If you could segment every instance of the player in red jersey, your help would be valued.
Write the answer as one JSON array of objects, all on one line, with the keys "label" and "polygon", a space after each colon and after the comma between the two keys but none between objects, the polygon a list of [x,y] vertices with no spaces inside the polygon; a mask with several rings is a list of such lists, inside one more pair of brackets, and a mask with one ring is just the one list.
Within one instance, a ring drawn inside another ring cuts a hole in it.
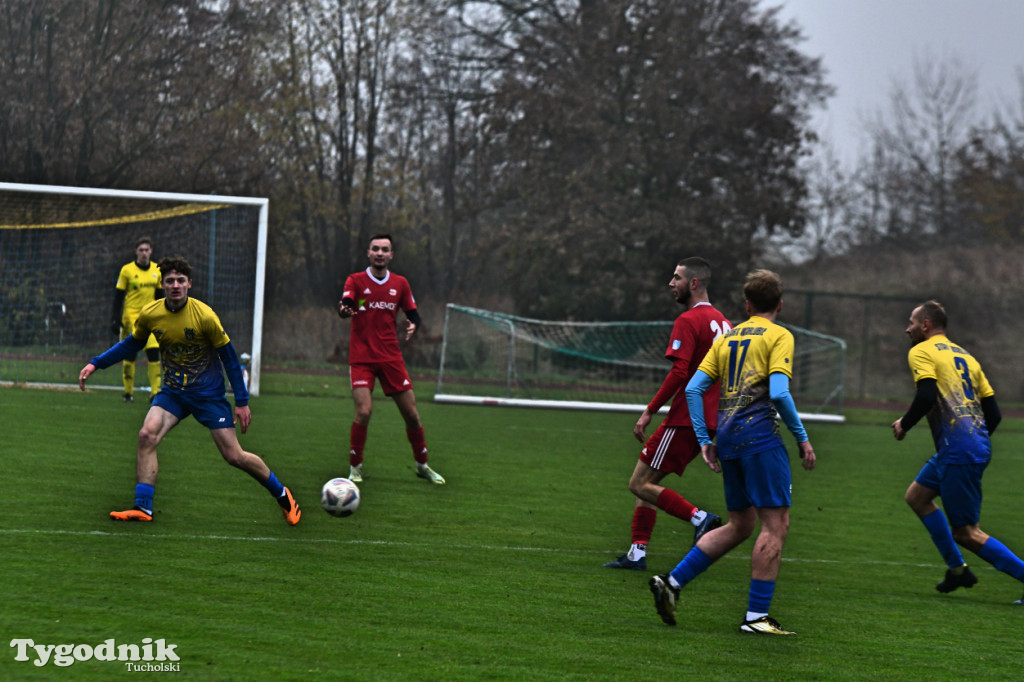
[{"label": "player in red jersey", "polygon": [[[646,571],[646,551],[659,508],[696,526],[694,543],[701,535],[721,525],[721,517],[695,507],[677,492],[659,484],[670,473],[682,475],[688,463],[701,451],[691,423],[685,393],[687,383],[716,338],[731,329],[730,322],[709,302],[707,289],[711,273],[710,265],[702,257],[690,257],[679,262],[669,283],[675,298],[686,309],[675,321],[666,355],[673,365],[658,391],[636,423],[633,433],[640,442],[645,442],[645,431],[652,418],[668,400],[672,400],[668,415],[646,442],[629,482],[629,489],[636,497],[632,526],[632,544],[627,553],[603,566]],[[719,389],[717,382],[704,396],[706,414],[712,420],[717,413]]]},{"label": "player in red jersey", "polygon": [[339,307],[339,316],[352,319],[349,349],[350,380],[355,409],[350,435],[350,479],[356,482],[363,481],[362,461],[368,425],[372,412],[372,393],[375,380],[379,379],[385,395],[393,398],[406,424],[407,434],[417,466],[417,475],[439,485],[445,484],[445,479],[427,464],[428,452],[411,381],[405,367],[396,332],[396,321],[399,308],[404,312],[407,320],[405,340],[409,340],[421,323],[408,280],[388,270],[394,255],[392,237],[386,233],[371,236],[367,253],[370,264],[365,271],[354,273],[347,278]]}]

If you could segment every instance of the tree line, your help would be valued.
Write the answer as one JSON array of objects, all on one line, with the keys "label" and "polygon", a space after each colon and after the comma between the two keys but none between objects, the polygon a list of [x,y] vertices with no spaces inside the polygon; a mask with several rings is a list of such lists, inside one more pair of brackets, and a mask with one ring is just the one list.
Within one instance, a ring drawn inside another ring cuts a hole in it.
[{"label": "tree line", "polygon": [[1022,119],[1003,113],[985,126],[970,124],[957,108],[968,101],[969,80],[925,72],[919,81],[943,86],[908,98],[896,117],[878,124],[876,154],[852,175],[826,159],[811,128],[811,117],[832,92],[819,60],[800,52],[801,30],[756,0],[352,0],[8,0],[0,12],[0,179],[11,182],[266,196],[272,201],[267,296],[270,307],[334,304],[347,273],[363,267],[367,237],[382,230],[396,236],[397,268],[414,282],[418,296],[498,306],[535,318],[645,319],[666,314],[665,297],[636,281],[668,273],[679,256],[700,252],[713,262],[720,281],[736,279],[774,247],[809,259],[858,243],[896,242],[932,234],[1021,238]]}]

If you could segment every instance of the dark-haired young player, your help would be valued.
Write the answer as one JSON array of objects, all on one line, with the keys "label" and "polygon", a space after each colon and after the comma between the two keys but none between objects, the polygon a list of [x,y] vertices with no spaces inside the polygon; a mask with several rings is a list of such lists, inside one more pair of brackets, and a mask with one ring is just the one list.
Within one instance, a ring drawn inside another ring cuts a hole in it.
[{"label": "dark-haired young player", "polygon": [[[102,354],[93,358],[80,372],[79,385],[84,392],[87,378],[97,369],[104,369],[142,349],[150,335],[157,336],[164,361],[164,386],[153,400],[138,436],[135,504],[130,510],[110,512],[113,520],[150,522],[153,518],[153,499],[158,470],[157,446],[171,429],[190,414],[208,428],[216,445],[226,462],[246,472],[263,485],[276,500],[289,524],[294,525],[300,521],[301,511],[288,489],[282,485],[260,457],[241,448],[234,426],[237,419],[244,434],[251,423],[248,393],[237,354],[217,315],[208,305],[189,296],[191,267],[183,257],[164,258],[160,263],[165,298],[146,305],[139,314],[131,334]],[[229,377],[234,394],[235,406],[233,411],[225,396],[224,371]]]},{"label": "dark-haired young player", "polygon": [[[151,260],[153,248],[150,237],[142,237],[137,241],[135,249],[135,260],[123,266],[119,273],[113,300],[111,331],[122,340],[132,333],[135,321],[143,307],[162,296],[160,269]],[[147,357],[147,371],[151,389],[150,402],[160,389],[161,373],[159,346],[156,338],[151,335],[146,341],[144,349]],[[123,359],[122,373],[124,389],[123,399],[127,404],[134,401],[135,362],[137,353]]]},{"label": "dark-haired young player", "polygon": [[394,254],[392,237],[385,233],[370,237],[367,255],[370,263],[367,270],[351,274],[346,280],[338,310],[340,317],[352,319],[349,348],[350,382],[355,410],[353,422],[350,429],[349,478],[360,483],[364,476],[362,468],[368,425],[372,412],[372,393],[375,381],[380,380],[384,394],[394,400],[406,424],[406,432],[417,466],[417,475],[439,485],[445,484],[445,479],[428,465],[428,452],[411,380],[406,370],[396,331],[396,320],[399,309],[404,312],[407,320],[405,339],[411,338],[421,322],[408,280],[388,270]]},{"label": "dark-haired young player", "polygon": [[[603,565],[610,568],[645,570],[647,548],[659,508],[695,526],[694,543],[705,533],[721,525],[720,516],[697,508],[676,491],[661,485],[661,481],[670,473],[682,475],[687,465],[700,451],[690,418],[684,391],[688,381],[716,338],[731,328],[725,317],[710,304],[707,289],[711,275],[710,263],[699,257],[691,257],[678,262],[669,284],[675,300],[685,308],[675,321],[665,356],[673,363],[659,390],[641,415],[633,429],[634,436],[644,445],[629,482],[629,489],[636,497],[631,529],[631,545],[627,553]],[[714,432],[719,391],[716,383],[704,394],[705,409],[709,413],[708,428]],[[668,400],[672,400],[669,413],[649,439],[645,437],[645,430],[654,415]]]}]

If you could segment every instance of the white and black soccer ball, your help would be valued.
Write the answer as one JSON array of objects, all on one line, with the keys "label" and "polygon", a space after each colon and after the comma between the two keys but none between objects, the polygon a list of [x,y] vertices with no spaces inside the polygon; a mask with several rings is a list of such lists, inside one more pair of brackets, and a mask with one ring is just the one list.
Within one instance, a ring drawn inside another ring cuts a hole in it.
[{"label": "white and black soccer ball", "polygon": [[350,479],[340,477],[331,479],[323,485],[321,495],[321,503],[324,510],[333,516],[340,517],[347,517],[354,513],[359,506],[361,497],[359,489]]}]

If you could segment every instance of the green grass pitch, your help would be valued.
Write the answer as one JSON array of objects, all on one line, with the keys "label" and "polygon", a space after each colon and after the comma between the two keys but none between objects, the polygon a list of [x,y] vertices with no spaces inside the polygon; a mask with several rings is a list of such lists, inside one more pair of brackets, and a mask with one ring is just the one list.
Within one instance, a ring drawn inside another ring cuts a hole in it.
[{"label": "green grass pitch", "polygon": [[[269,375],[242,446],[263,456],[304,507],[303,522],[290,528],[262,486],[222,462],[206,430],[190,419],[176,428],[163,443],[154,524],[116,524],[106,514],[132,503],[135,438],[146,406],[122,404],[117,393],[0,388],[0,582],[2,589],[0,679],[110,680],[127,673],[123,663],[92,660],[66,668],[15,661],[14,639],[31,638],[38,644],[139,643],[146,637],[176,645],[182,677],[203,680],[507,680],[693,679],[714,680],[1017,679],[1020,661],[1021,585],[972,555],[965,554],[981,581],[972,589],[941,596],[934,588],[945,570],[923,527],[901,500],[904,490],[931,450],[925,429],[917,427],[903,444],[894,442],[888,425],[898,414],[854,410],[847,425],[807,425],[820,460],[813,473],[795,466],[791,529],[771,613],[797,638],[761,638],[736,632],[747,602],[750,540],[683,590],[676,628],[661,624],[646,585],[649,576],[672,568],[691,545],[692,527],[661,513],[651,542],[648,573],[615,571],[601,566],[627,548],[633,501],[625,486],[640,447],[630,434],[635,415],[435,405],[422,396],[420,404],[433,466],[449,481],[438,488],[417,477],[400,418],[390,401],[378,396],[367,449],[361,507],[350,519],[334,519],[319,509],[319,486],[331,476],[346,474],[351,403],[346,388],[273,392]],[[996,456],[986,475],[982,528],[1024,554],[1019,502],[1024,470],[1024,422],[1008,418],[995,438]],[[720,479],[699,461],[667,483],[701,506],[724,513]]]}]

